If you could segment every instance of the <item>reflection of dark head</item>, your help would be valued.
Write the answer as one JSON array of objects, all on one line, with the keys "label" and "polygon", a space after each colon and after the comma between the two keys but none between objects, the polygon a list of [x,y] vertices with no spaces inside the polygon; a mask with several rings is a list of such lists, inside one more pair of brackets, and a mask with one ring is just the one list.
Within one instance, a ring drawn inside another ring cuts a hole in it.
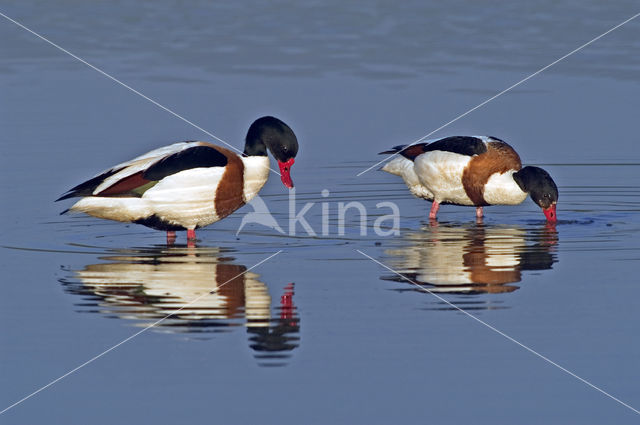
[{"label": "reflection of dark head", "polygon": [[558,241],[558,234],[555,227],[546,227],[541,231],[532,233],[532,240],[534,244],[527,247],[527,249],[519,253],[520,263],[520,270],[546,270],[551,269],[553,265],[557,260],[557,256],[554,249]]},{"label": "reflection of dark head", "polygon": [[551,269],[553,264],[555,261],[554,255],[547,250],[533,250],[529,251],[523,252],[519,254],[520,260],[520,270],[524,271],[529,270],[544,270]]},{"label": "reflection of dark head", "polygon": [[300,329],[298,317],[291,319],[279,319],[273,320],[269,326],[251,326],[250,322],[247,327],[248,333],[251,334],[250,339],[250,347],[254,350],[260,352],[266,352],[275,353],[285,351],[290,351],[298,347],[299,343],[299,339],[298,334]]},{"label": "reflection of dark head", "polygon": [[247,332],[251,335],[249,339],[251,348],[256,351],[255,357],[266,362],[261,365],[265,366],[283,366],[285,363],[281,361],[290,357],[289,352],[293,350],[299,346],[299,335],[300,328],[299,321],[293,301],[294,291],[294,283],[289,283],[280,299],[280,305],[279,307],[280,317],[269,321],[261,320],[248,320],[247,327]]}]

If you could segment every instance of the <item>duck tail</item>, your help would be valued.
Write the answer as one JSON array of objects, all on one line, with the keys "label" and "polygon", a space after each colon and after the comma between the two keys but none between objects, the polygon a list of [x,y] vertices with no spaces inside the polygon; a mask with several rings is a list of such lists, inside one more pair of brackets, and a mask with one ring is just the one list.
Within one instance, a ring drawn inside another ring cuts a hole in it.
[{"label": "duck tail", "polygon": [[377,153],[380,155],[385,154],[394,154],[402,151],[409,145],[397,145],[385,151]]},{"label": "duck tail", "polygon": [[429,143],[418,143],[420,144],[406,145],[399,145],[392,148],[386,151],[379,153],[382,154],[399,154],[408,159],[412,161],[418,156],[423,153],[427,151]]}]

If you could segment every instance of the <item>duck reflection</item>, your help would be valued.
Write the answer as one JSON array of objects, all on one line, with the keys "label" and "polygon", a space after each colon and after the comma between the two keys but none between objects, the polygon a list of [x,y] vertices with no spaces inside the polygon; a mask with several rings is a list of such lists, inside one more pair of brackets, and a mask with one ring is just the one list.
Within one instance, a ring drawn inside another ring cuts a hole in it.
[{"label": "duck reflection", "polygon": [[85,300],[77,305],[85,312],[97,312],[113,317],[139,321],[138,326],[147,326],[162,318],[166,318],[152,329],[168,332],[189,334],[204,338],[210,333],[229,331],[239,326],[246,326],[249,336],[249,344],[261,365],[272,366],[285,364],[291,353],[299,344],[299,320],[294,302],[294,283],[287,284],[276,308],[276,318],[272,314],[272,298],[266,285],[259,280],[259,275],[247,270],[244,265],[233,264],[228,252],[214,248],[179,247],[173,246],[119,251],[101,258],[105,263],[87,265],[81,270],[73,271],[73,277],[60,280],[67,292],[82,296]]},{"label": "duck reflection", "polygon": [[[386,250],[385,254],[391,256],[388,265],[431,292],[457,293],[462,294],[511,292],[520,288],[512,283],[521,282],[523,271],[551,269],[557,258],[554,250],[558,240],[557,230],[550,225],[537,229],[524,229],[513,227],[489,227],[480,223],[466,227],[452,226],[431,226],[419,232],[406,235],[400,248]],[[407,281],[396,275],[382,277],[383,279],[407,283]],[[407,290],[420,290],[413,286]]]}]

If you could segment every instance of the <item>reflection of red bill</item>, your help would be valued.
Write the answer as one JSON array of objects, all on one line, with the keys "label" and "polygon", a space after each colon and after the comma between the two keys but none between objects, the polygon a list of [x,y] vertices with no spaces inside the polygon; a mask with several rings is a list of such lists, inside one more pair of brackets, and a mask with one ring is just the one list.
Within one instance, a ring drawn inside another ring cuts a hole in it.
[{"label": "reflection of red bill", "polygon": [[[294,287],[294,283],[289,283],[285,288],[285,293],[281,297],[281,312],[280,319],[296,319],[295,314],[296,308],[293,303]],[[289,324],[291,326],[296,326],[296,321],[292,320]]]},{"label": "reflection of red bill", "polygon": [[280,167],[281,180],[284,185],[289,188],[293,188],[294,186],[290,174],[290,167],[294,164],[295,160],[294,158],[291,158],[285,162],[278,161],[279,169]]},{"label": "reflection of red bill", "polygon": [[552,204],[549,208],[543,210],[548,222],[555,223],[557,222],[556,208],[556,204]]}]

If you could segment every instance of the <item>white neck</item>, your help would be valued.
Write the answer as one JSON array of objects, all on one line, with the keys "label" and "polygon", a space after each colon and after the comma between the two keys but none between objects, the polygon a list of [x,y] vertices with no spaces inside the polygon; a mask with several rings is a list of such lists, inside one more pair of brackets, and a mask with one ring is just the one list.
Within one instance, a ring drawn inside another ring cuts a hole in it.
[{"label": "white neck", "polygon": [[269,158],[266,156],[251,156],[247,157],[241,157],[244,164],[244,184],[243,193],[244,201],[247,202],[254,198],[264,185],[268,178],[270,170],[269,165]]}]

